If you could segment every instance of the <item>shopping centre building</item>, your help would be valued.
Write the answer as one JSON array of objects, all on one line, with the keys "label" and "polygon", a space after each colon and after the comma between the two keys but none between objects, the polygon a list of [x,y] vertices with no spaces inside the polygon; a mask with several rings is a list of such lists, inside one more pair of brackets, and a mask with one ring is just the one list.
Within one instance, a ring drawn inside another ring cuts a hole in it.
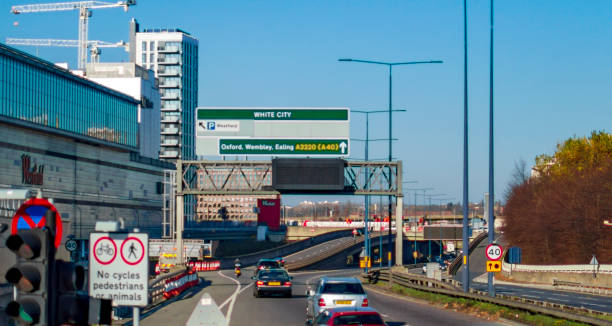
[{"label": "shopping centre building", "polygon": [[[160,237],[161,230],[162,186],[163,170],[175,168],[173,164],[159,160],[141,151],[140,145],[143,141],[140,130],[149,127],[138,120],[140,104],[143,100],[126,95],[74,74],[51,63],[0,43],[0,189],[40,189],[44,197],[52,198],[62,217],[64,228],[62,243],[69,237],[86,240],[93,230],[96,222],[123,219],[127,228],[138,228],[154,238]],[[14,211],[0,199],[0,221],[9,223]]]}]

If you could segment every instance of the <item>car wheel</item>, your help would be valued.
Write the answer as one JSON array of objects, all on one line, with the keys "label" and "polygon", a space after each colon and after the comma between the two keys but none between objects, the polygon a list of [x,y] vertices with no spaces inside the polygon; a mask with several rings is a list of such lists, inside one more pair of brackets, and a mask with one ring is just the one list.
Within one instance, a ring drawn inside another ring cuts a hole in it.
[{"label": "car wheel", "polygon": [[254,292],[254,297],[259,298],[260,297],[260,293],[258,292]]},{"label": "car wheel", "polygon": [[289,292],[285,294],[285,297],[290,298],[292,297],[292,293],[290,292]]}]

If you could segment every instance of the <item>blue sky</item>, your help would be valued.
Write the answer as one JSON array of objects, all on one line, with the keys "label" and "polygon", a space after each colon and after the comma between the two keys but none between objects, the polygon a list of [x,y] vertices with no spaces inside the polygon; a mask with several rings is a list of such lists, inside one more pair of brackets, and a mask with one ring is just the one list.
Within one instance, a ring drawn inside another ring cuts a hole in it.
[{"label": "blue sky", "polygon": [[[404,179],[420,181],[415,187],[434,187],[433,193],[444,193],[460,202],[462,197],[463,106],[463,1],[332,1],[328,0],[210,1],[165,1],[141,0],[127,12],[120,9],[95,10],[90,22],[89,39],[114,42],[128,39],[128,21],[134,16],[144,28],[180,27],[200,40],[199,106],[302,106],[325,107],[336,106],[370,110],[386,109],[388,101],[387,69],[383,66],[337,62],[339,57],[387,61],[444,60],[444,64],[395,67],[393,75],[393,106],[408,112],[394,114],[394,157],[403,161]],[[606,0],[574,1],[544,1],[515,0],[496,2],[495,7],[495,192],[498,199],[502,197],[516,161],[522,159],[531,165],[536,155],[554,152],[556,144],[572,136],[584,136],[595,130],[610,130],[612,115],[610,100],[612,68],[610,57],[612,50],[612,3]],[[469,119],[470,201],[480,201],[488,188],[489,41],[489,1],[469,0],[468,4],[469,48]],[[3,1],[0,11],[0,37],[62,38],[77,39],[77,11],[12,15],[9,6],[41,1]],[[76,48],[22,48],[51,61],[76,64]],[[371,115],[370,138],[387,138],[387,114]],[[364,116],[352,114],[351,138],[365,138]],[[127,55],[122,49],[104,49],[100,61],[127,61]],[[371,142],[370,157],[382,159],[388,156],[387,143]],[[352,158],[363,158],[363,143],[352,142]]]}]

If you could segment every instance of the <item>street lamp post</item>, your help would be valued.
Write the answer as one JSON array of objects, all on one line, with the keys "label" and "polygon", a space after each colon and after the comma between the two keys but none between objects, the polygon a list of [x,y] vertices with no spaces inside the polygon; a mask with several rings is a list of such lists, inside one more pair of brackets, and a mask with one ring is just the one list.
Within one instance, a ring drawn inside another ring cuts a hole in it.
[{"label": "street lamp post", "polygon": [[[373,64],[384,65],[388,66],[389,70],[389,99],[388,103],[389,121],[388,120],[389,128],[389,162],[393,160],[392,153],[392,83],[392,67],[402,65],[426,64],[443,63],[443,61],[439,60],[421,61],[399,62],[386,62],[345,58],[340,58],[339,62],[353,62]],[[390,269],[392,264],[391,259],[393,257],[394,249],[392,245],[392,196],[389,196],[388,211],[389,220],[388,233],[388,243],[391,253],[388,265]],[[389,184],[391,185],[391,172],[389,167],[389,174],[390,180]]]},{"label": "street lamp post", "polygon": [[423,197],[426,190],[427,191],[432,190],[435,188],[416,188],[404,189],[410,191],[412,190],[415,191],[414,196],[414,202],[415,222],[414,243],[414,253],[413,251],[414,264],[418,263],[417,262],[418,249],[417,248],[417,232],[418,226],[417,205],[417,195],[419,194],[416,192],[420,190],[423,191]]},{"label": "street lamp post", "polygon": [[464,125],[463,160],[463,230],[462,235],[463,257],[463,291],[467,293],[470,287],[469,264],[469,246],[468,223],[468,207],[469,203],[468,192],[468,128],[468,55],[467,28],[467,0],[464,0],[463,12],[464,24],[464,120],[463,127]]}]

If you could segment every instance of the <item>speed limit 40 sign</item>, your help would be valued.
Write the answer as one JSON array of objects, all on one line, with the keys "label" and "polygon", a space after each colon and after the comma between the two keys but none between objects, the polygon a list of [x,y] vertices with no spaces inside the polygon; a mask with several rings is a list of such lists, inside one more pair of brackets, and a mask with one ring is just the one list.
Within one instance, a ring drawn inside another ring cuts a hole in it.
[{"label": "speed limit 40 sign", "polygon": [[485,252],[486,256],[488,259],[493,261],[500,260],[502,256],[503,250],[501,246],[497,244],[493,243],[487,246]]}]

